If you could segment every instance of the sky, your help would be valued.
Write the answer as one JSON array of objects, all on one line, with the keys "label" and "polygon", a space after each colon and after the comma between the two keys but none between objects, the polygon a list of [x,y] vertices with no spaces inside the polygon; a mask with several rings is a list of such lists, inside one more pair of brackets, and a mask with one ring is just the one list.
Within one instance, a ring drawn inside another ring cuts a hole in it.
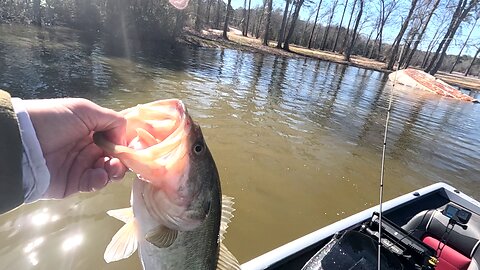
[{"label": "sky", "polygon": [[[456,34],[454,42],[452,41],[447,52],[449,54],[458,54],[468,34],[472,28],[473,24],[468,24],[463,22]],[[392,17],[392,21],[396,21],[390,25],[385,27],[384,32],[384,39],[391,44],[400,30],[401,22],[400,14],[395,17]],[[309,7],[302,7],[300,17],[305,20],[309,17],[310,13],[317,7],[318,0],[313,3],[309,4]],[[480,42],[480,20],[470,36],[470,43],[476,42],[478,45]],[[334,23],[338,24],[340,21],[341,12],[343,9],[344,0],[338,0],[339,5],[336,10],[336,15],[334,18]],[[273,9],[279,9],[283,10],[285,2],[284,0],[273,0]],[[322,6],[320,14],[325,13],[331,6],[331,0],[323,0]],[[462,54],[473,56],[477,49],[473,46],[469,46],[463,50]],[[244,4],[244,0],[232,0],[231,4],[234,9],[241,8]],[[370,7],[365,10],[364,16],[376,16],[377,10]],[[251,8],[263,5],[263,0],[252,0],[251,4]],[[427,30],[427,38],[432,36],[435,29],[430,23],[430,26]],[[362,33],[367,37],[372,28],[366,27],[362,29]],[[426,50],[426,48],[430,39],[425,39],[425,41],[420,44],[421,49]],[[328,18],[319,17],[319,23],[326,24],[328,19]],[[402,0],[403,1],[402,5],[407,9],[410,4],[410,1]],[[402,16],[406,16],[408,10],[404,10],[401,15]],[[343,24],[345,27],[348,22],[348,19],[344,19]],[[347,13],[350,11],[347,8]]]}]

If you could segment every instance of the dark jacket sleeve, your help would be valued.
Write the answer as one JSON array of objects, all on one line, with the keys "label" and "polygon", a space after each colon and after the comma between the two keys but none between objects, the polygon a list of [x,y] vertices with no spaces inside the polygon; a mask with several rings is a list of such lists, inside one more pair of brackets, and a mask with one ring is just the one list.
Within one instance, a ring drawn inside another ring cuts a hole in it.
[{"label": "dark jacket sleeve", "polygon": [[17,118],[12,105],[10,94],[4,91],[0,90],[0,214],[4,213],[21,205],[24,201],[22,171],[22,156],[23,148]]}]

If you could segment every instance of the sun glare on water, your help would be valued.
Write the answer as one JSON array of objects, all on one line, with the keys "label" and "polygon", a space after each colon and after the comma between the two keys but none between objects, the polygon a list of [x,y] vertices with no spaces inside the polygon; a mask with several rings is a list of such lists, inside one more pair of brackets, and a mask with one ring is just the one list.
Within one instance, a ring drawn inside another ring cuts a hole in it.
[{"label": "sun glare on water", "polygon": [[80,233],[71,236],[64,240],[62,244],[62,249],[64,252],[68,252],[75,249],[83,243],[84,238],[83,234],[80,234]]}]

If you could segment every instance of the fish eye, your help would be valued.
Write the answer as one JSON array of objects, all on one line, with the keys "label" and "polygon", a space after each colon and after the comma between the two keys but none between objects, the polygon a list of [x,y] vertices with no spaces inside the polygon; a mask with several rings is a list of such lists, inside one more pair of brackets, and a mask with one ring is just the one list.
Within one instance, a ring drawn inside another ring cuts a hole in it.
[{"label": "fish eye", "polygon": [[201,154],[203,151],[205,147],[204,146],[202,143],[198,143],[194,145],[193,149],[196,154]]}]

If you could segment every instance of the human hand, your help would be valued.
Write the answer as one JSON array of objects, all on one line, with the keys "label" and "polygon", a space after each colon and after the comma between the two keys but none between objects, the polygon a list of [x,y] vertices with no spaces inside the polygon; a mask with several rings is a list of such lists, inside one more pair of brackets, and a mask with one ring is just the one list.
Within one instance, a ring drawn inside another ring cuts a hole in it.
[{"label": "human hand", "polygon": [[122,179],[126,171],[126,167],[117,159],[108,157],[104,151],[94,144],[92,138],[93,132],[102,131],[111,142],[122,145],[126,145],[125,138],[126,120],[121,114],[109,109],[104,108],[88,100],[79,98],[68,98],[64,99],[34,100],[23,100],[36,132],[51,177],[49,187],[43,198],[63,198],[74,193],[97,190],[104,187],[109,181]]}]

